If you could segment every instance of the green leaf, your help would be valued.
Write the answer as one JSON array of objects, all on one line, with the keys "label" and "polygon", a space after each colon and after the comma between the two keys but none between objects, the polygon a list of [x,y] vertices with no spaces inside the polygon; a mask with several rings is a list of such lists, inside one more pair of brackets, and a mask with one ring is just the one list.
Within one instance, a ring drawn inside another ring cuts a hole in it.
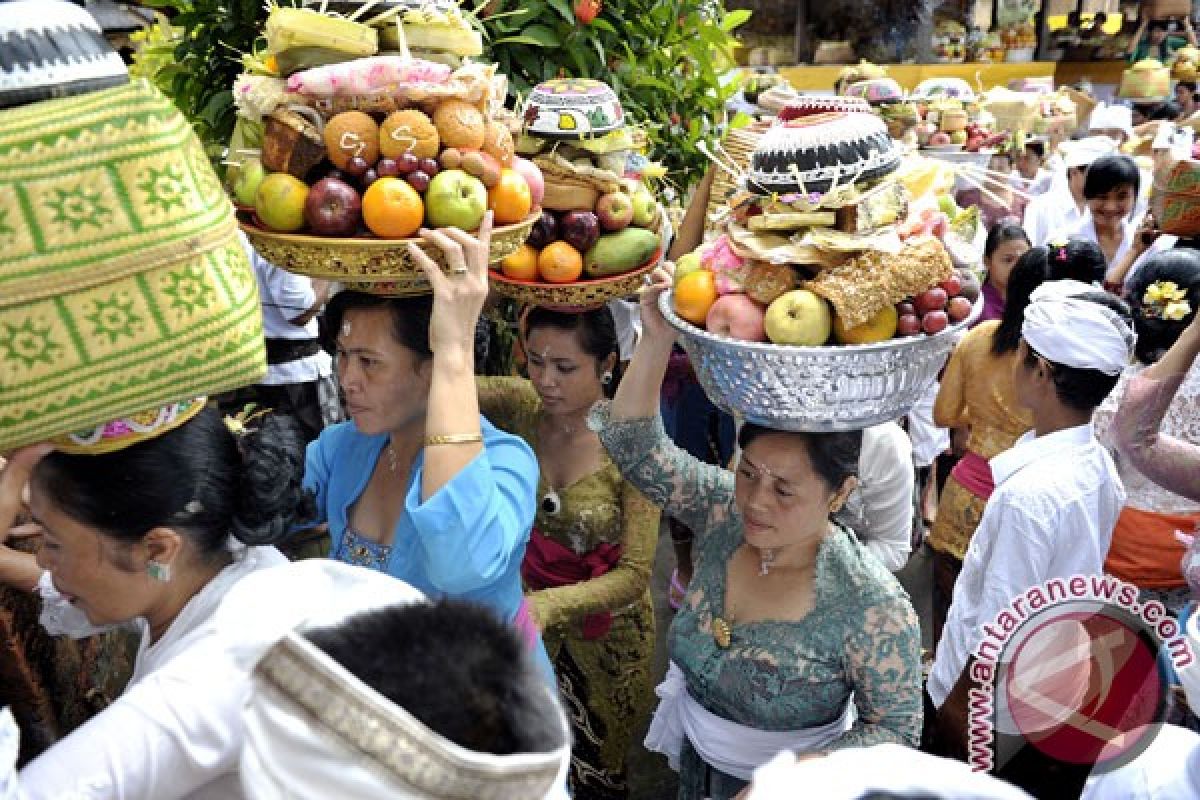
[{"label": "green leaf", "polygon": [[722,31],[730,32],[744,24],[751,18],[752,12],[745,9],[738,9],[727,12],[721,22],[720,27]]},{"label": "green leaf", "polygon": [[617,31],[615,27],[606,20],[598,16],[591,24],[592,28],[616,35]]},{"label": "green leaf", "polygon": [[549,0],[549,4],[569,25],[575,25],[576,21],[572,7],[566,0]]},{"label": "green leaf", "polygon": [[540,46],[550,48],[561,46],[561,40],[557,33],[551,28],[542,24],[533,24],[523,29],[520,35],[525,38]]}]

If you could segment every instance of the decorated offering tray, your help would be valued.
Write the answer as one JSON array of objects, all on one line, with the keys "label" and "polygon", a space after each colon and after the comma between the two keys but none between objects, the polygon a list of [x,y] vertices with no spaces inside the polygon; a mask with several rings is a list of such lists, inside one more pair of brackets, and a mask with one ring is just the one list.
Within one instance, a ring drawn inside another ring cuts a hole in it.
[{"label": "decorated offering tray", "polygon": [[623,298],[635,294],[644,283],[644,278],[661,262],[662,252],[661,248],[641,266],[629,272],[614,276],[556,284],[530,280],[521,280],[510,278],[493,269],[490,274],[493,289],[499,294],[512,298],[526,304],[542,306],[563,311],[576,311],[597,307],[611,300]]},{"label": "decorated offering tray", "polygon": [[719,408],[747,421],[779,430],[824,432],[860,429],[900,418],[908,413],[936,380],[960,333],[982,310],[982,298],[976,301],[971,316],[936,333],[858,345],[804,347],[742,341],[701,329],[680,318],[673,309],[672,292],[664,292],[658,304],[670,324],[682,335],[680,340],[706,393]]},{"label": "decorated offering tray", "polygon": [[[413,262],[407,243],[414,243],[445,268],[440,248],[427,248],[421,238],[381,239],[367,236],[339,238],[275,232],[263,227],[243,212],[239,217],[239,224],[259,254],[272,263],[286,270],[316,278],[359,284],[394,283],[399,293],[410,294],[428,292],[429,288],[418,265]],[[498,262],[518,249],[525,241],[533,225],[541,215],[537,210],[520,223],[495,227],[492,235],[490,257],[493,263]]]}]

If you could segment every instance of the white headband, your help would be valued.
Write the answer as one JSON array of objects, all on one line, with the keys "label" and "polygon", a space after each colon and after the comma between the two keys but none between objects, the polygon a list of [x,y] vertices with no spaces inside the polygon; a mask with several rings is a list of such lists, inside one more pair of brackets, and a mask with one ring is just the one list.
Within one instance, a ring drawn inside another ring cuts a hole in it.
[{"label": "white headband", "polygon": [[1111,376],[1119,375],[1130,362],[1136,337],[1128,324],[1114,310],[1082,298],[1081,294],[1098,291],[1095,287],[1076,281],[1063,280],[1045,283],[1033,292],[1024,315],[1022,335],[1029,347],[1051,362],[1074,368],[1095,370]]}]

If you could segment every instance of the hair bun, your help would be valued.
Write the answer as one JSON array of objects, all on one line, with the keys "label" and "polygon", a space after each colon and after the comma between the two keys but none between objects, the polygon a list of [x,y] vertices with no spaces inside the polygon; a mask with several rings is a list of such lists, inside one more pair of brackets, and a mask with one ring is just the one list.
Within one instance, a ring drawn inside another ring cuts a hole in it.
[{"label": "hair bun", "polygon": [[316,517],[315,495],[303,487],[306,443],[298,422],[289,416],[272,414],[263,418],[257,430],[252,429],[239,438],[242,461],[242,473],[231,528],[232,536],[250,546],[275,544],[283,540],[298,522]]}]

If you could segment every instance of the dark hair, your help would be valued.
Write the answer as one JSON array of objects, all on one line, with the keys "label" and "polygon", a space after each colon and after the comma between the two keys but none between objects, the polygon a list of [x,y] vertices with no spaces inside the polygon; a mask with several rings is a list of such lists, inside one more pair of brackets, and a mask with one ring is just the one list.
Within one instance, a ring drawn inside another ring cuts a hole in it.
[{"label": "dark hair", "polygon": [[347,670],[440,735],[473,751],[498,755],[551,752],[566,745],[566,731],[551,692],[514,632],[497,619],[491,610],[461,601],[444,599],[434,604],[420,603],[390,607],[357,614],[334,627],[310,631],[305,636]]},{"label": "dark hair", "polygon": [[524,322],[524,334],[526,338],[537,328],[550,328],[575,333],[582,350],[596,359],[598,365],[611,355],[615,356],[612,381],[603,387],[605,395],[610,398],[614,395],[621,376],[621,365],[619,345],[614,318],[607,306],[576,313],[562,312],[538,306],[531,310]]},{"label": "dark hair", "polygon": [[1147,32],[1167,32],[1169,28],[1168,20],[1161,19],[1154,19],[1149,22],[1147,28]]},{"label": "dark hair", "polygon": [[1186,80],[1181,80],[1176,83],[1177,88],[1181,86],[1193,93],[1197,92],[1198,85],[1196,81]]},{"label": "dark hair", "polygon": [[[1038,357],[1044,358],[1056,389],[1056,395],[1063,404],[1075,410],[1091,412],[1102,403],[1115,387],[1120,375],[1109,375],[1098,370],[1075,368],[1052,362],[1029,347],[1023,362],[1028,369],[1036,366]],[[1130,328],[1130,339],[1133,335],[1129,308],[1123,301],[1102,290],[1080,294],[1079,298],[1107,307],[1117,313]]]},{"label": "dark hair", "polygon": [[[1138,271],[1130,287],[1130,298],[1133,311],[1134,326],[1138,337],[1135,349],[1136,358],[1143,363],[1148,364],[1156,362],[1175,342],[1195,317],[1196,311],[1200,306],[1200,252],[1182,247],[1153,255]],[[1145,306],[1144,297],[1148,288],[1157,281],[1170,281],[1187,293],[1187,300],[1192,310],[1183,320],[1175,321],[1162,319],[1155,315],[1153,310]]]},{"label": "dark hair", "polygon": [[985,259],[990,258],[1000,246],[1010,241],[1023,240],[1027,245],[1031,244],[1027,234],[1021,225],[1011,222],[1001,221],[992,225],[988,232],[983,253]]},{"label": "dark hair", "polygon": [[1028,306],[1031,293],[1046,280],[1048,272],[1047,261],[1047,247],[1039,246],[1026,251],[1014,264],[1007,283],[1004,311],[999,324],[992,336],[991,352],[996,355],[1015,351],[1020,341],[1025,308]]},{"label": "dark hair", "polygon": [[744,451],[755,439],[768,434],[780,434],[798,439],[803,442],[813,469],[831,490],[838,490],[847,478],[858,476],[862,439],[862,430],[825,433],[779,431],[747,422],[738,433],[738,445]]},{"label": "dark hair", "polygon": [[1039,159],[1043,159],[1045,156],[1045,143],[1041,141],[1029,141],[1024,144],[1023,152],[1028,152],[1036,155]]},{"label": "dark hair", "polygon": [[1168,100],[1156,106],[1148,116],[1148,119],[1154,121],[1176,121],[1182,114],[1182,109],[1176,101]]},{"label": "dark hair", "polygon": [[1144,103],[1134,103],[1131,108],[1132,112],[1137,113],[1147,120],[1153,119],[1153,115],[1161,106],[1161,102],[1148,102]]},{"label": "dark hair", "polygon": [[329,351],[335,351],[336,338],[340,332],[345,314],[353,310],[375,310],[388,312],[391,316],[393,337],[396,342],[410,350],[422,361],[432,358],[432,352],[429,341],[429,326],[432,313],[433,299],[431,294],[412,297],[386,297],[355,291],[341,291],[332,298],[326,307],[326,335],[331,340],[324,344]]},{"label": "dark hair", "polygon": [[116,452],[100,455],[71,455],[59,452],[50,453],[37,465],[32,480],[64,514],[121,543],[134,543],[155,527],[168,527],[188,537],[202,558],[218,559],[226,555],[229,535],[251,546],[283,540],[296,522],[316,517],[313,496],[302,488],[306,444],[298,422],[286,415],[270,415],[257,422],[258,428],[238,438],[231,433],[214,407],[207,407],[191,420],[166,433]]},{"label": "dark hair", "polygon": [[1124,155],[1111,155],[1096,159],[1087,169],[1083,193],[1085,199],[1094,199],[1123,186],[1131,186],[1135,195],[1140,191],[1140,172],[1133,159]]},{"label": "dark hair", "polygon": [[1063,246],[1046,245],[1047,273],[1047,280],[1073,280],[1089,284],[1099,284],[1103,282],[1107,268],[1107,263],[1103,253],[1098,244],[1092,241],[1073,237],[1066,240]]}]

